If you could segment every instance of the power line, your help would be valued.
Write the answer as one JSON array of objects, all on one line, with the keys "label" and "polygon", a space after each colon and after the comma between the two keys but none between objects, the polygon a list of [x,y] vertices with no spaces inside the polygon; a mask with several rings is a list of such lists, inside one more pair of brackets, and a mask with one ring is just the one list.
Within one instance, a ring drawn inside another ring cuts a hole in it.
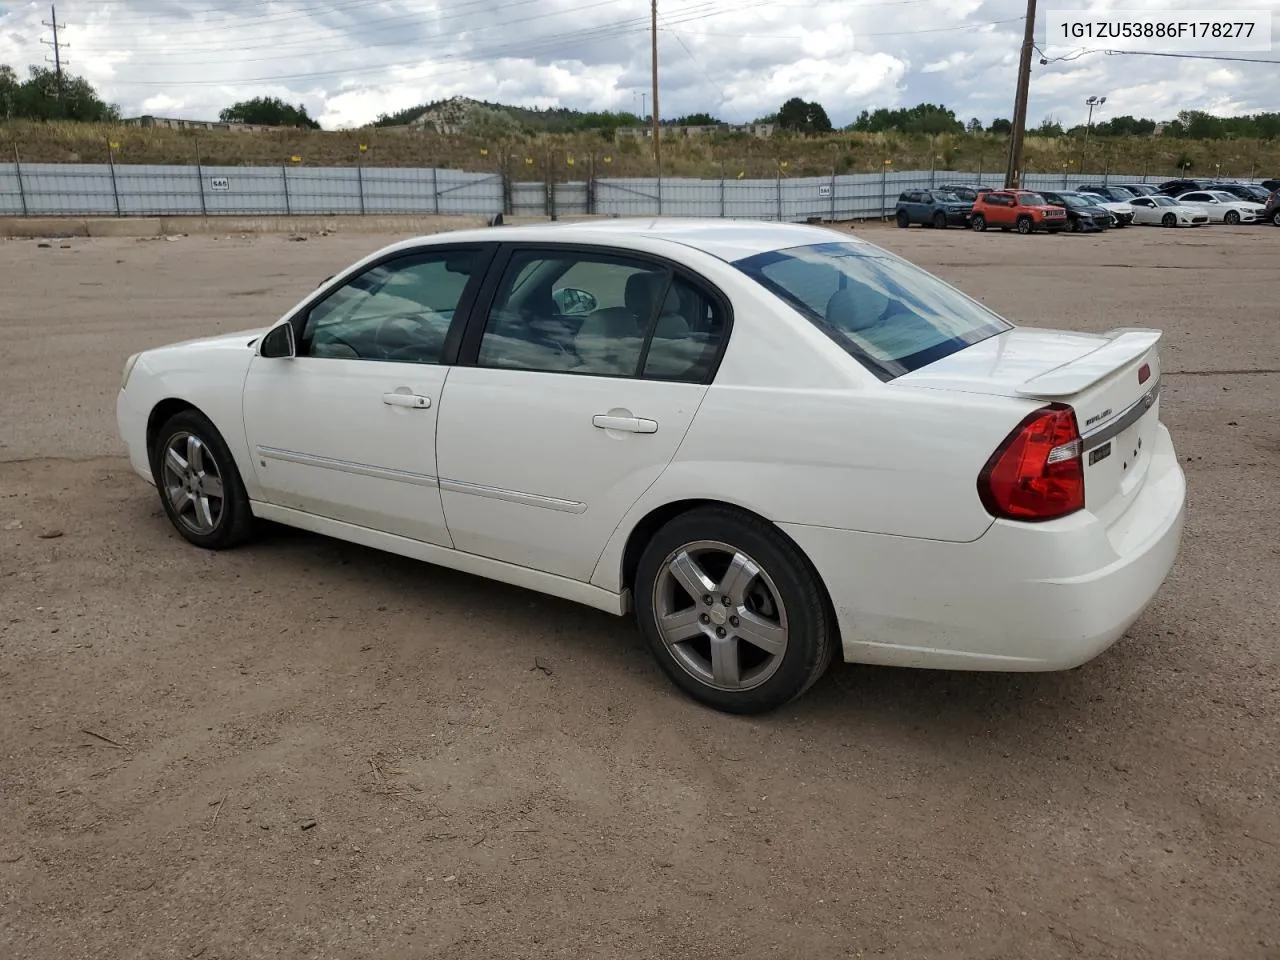
[{"label": "power line", "polygon": [[1145,56],[1153,56],[1184,59],[1253,63],[1280,65],[1280,60],[1268,59],[1224,56],[1140,51],[1112,50],[1101,50],[1106,55],[1111,56],[1122,55]]},{"label": "power line", "polygon": [[41,21],[42,26],[51,27],[53,32],[52,41],[41,39],[41,43],[51,47],[54,55],[52,60],[46,57],[46,62],[54,63],[57,85],[57,94],[60,101],[62,96],[63,79],[61,49],[70,45],[59,41],[58,31],[67,25],[58,23],[56,12],[56,6],[51,5],[51,21]]}]

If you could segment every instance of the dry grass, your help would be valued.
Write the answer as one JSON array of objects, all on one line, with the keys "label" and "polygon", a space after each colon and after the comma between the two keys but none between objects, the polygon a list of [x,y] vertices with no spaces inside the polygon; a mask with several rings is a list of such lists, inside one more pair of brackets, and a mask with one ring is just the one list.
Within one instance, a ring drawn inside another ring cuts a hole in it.
[{"label": "dry grass", "polygon": [[[551,136],[501,142],[388,128],[338,132],[287,130],[272,133],[194,132],[96,124],[0,122],[0,158],[10,159],[15,144],[23,162],[104,162],[112,142],[117,163],[194,164],[198,158],[207,165],[262,165],[299,163],[310,166],[432,166],[473,171],[496,171],[505,166],[513,180],[541,180],[549,173],[558,180],[583,179],[594,166],[598,176],[652,176],[653,158],[646,145],[634,142],[615,144],[593,134]],[[761,140],[739,137],[663,141],[664,176],[713,177],[805,176],[879,171],[888,160],[892,169],[1003,170],[1008,140],[991,135],[946,135],[935,138],[889,133]],[[1155,138],[1093,139],[1083,169],[1094,174],[1108,169],[1131,174],[1174,175],[1185,161],[1191,175],[1280,176],[1280,141],[1190,141]],[[1078,171],[1083,144],[1077,139],[1028,137],[1025,150],[1027,172]]]}]

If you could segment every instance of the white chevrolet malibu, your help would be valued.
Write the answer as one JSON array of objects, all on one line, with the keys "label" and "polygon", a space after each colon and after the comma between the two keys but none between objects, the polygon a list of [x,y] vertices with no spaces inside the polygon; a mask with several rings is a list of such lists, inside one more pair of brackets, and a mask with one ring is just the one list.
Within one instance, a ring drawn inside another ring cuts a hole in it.
[{"label": "white chevrolet malibu", "polygon": [[832,661],[965,670],[1050,671],[1081,665],[1117,641],[1151,601],[1175,561],[1183,526],[1185,481],[1160,412],[1159,330],[1123,329],[1101,335],[1019,328],[931,274],[868,242],[818,226],[708,220],[624,220],[486,228],[407,240],[375,252],[325,282],[271,326],[148,350],[127,359],[118,400],[118,426],[136,472],[155,485],[174,528],[194,545],[220,550],[249,540],[258,519],[274,521],[636,617],[656,658],[673,681],[699,701],[733,713],[765,712],[802,695]]}]

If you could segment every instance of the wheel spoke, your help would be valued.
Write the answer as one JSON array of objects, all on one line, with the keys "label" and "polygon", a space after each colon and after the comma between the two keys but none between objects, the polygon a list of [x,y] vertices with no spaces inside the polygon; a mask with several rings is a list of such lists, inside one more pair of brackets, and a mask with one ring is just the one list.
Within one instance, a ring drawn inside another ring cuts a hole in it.
[{"label": "wheel spoke", "polygon": [[738,653],[738,646],[736,638],[731,635],[723,638],[713,638],[710,643],[711,651],[712,672],[715,682],[723,686],[736,687],[740,682],[740,667]]},{"label": "wheel spoke", "polygon": [[786,647],[787,633],[785,628],[748,611],[742,611],[739,615],[739,623],[734,632],[738,638],[772,655],[779,656],[783,655]]},{"label": "wheel spoke", "polygon": [[699,601],[714,590],[716,585],[706,574],[694,558],[686,551],[681,551],[669,565],[669,569],[672,575],[695,601]]},{"label": "wheel spoke", "polygon": [[207,474],[201,478],[199,485],[200,491],[207,497],[215,497],[219,499],[223,499],[223,485],[221,481],[217,476],[211,474]]},{"label": "wheel spoke", "polygon": [[167,449],[166,460],[167,465],[180,476],[184,476],[188,469],[188,461],[183,458],[172,446]]},{"label": "wheel spoke", "polygon": [[203,457],[203,445],[199,439],[192,434],[187,441],[187,459],[191,472],[198,474],[204,470]]},{"label": "wheel spoke", "polygon": [[667,646],[671,646],[694,638],[700,635],[701,631],[698,607],[694,606],[680,611],[662,616],[659,621],[659,629]]},{"label": "wheel spoke", "polygon": [[214,521],[211,510],[208,496],[201,494],[193,494],[192,498],[197,525],[202,531],[211,530],[214,525]]},{"label": "wheel spoke", "polygon": [[736,552],[725,574],[716,589],[719,594],[730,597],[734,606],[741,606],[745,601],[746,590],[751,581],[759,574],[759,570],[751,559],[741,552]]}]

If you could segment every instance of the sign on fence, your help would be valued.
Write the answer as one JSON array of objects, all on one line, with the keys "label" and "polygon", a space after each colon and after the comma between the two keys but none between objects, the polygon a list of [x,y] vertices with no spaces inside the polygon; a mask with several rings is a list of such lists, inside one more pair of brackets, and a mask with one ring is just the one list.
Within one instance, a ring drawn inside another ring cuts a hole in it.
[{"label": "sign on fence", "polygon": [[818,186],[818,194],[819,198],[830,198],[832,194],[832,188],[830,184],[824,184]]},{"label": "sign on fence", "polygon": [[229,191],[229,178],[225,177],[210,177],[210,190],[217,192],[224,192]]}]

